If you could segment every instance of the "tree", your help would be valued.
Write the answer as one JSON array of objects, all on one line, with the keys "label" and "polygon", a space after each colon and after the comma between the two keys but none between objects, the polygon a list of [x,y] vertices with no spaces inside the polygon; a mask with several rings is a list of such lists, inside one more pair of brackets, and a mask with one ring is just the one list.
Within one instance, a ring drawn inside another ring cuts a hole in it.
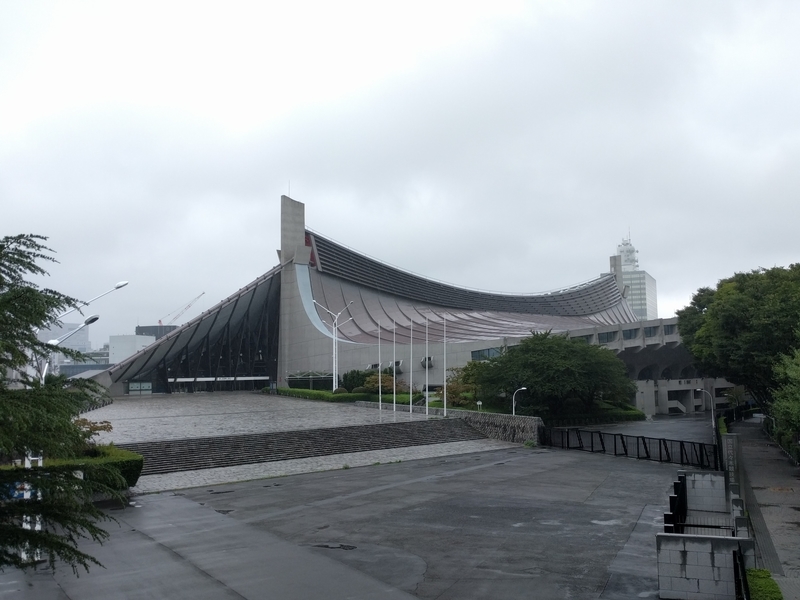
[{"label": "tree", "polygon": [[[55,262],[42,242],[47,238],[31,235],[19,235],[0,239],[0,467],[0,569],[7,565],[25,569],[31,565],[22,557],[43,556],[52,568],[59,559],[77,571],[78,566],[88,570],[90,564],[99,564],[95,559],[77,548],[81,537],[101,542],[109,536],[97,523],[109,518],[91,502],[97,493],[116,498],[122,479],[117,469],[101,466],[85,466],[79,479],[73,465],[58,465],[51,461],[43,466],[25,469],[22,465],[27,454],[40,452],[49,459],[81,457],[87,450],[94,431],[84,423],[76,422],[80,413],[96,403],[102,389],[91,381],[49,377],[43,384],[29,369],[32,359],[53,352],[56,348],[37,339],[36,332],[57,322],[57,317],[65,309],[79,305],[76,300],[53,290],[43,289],[25,278],[31,275],[47,275],[38,261]],[[41,530],[22,528],[25,520],[41,522]],[[60,352],[77,358],[79,354],[59,347]],[[18,498],[23,489],[29,490],[29,499]]]},{"label": "tree", "polygon": [[629,403],[635,392],[635,384],[627,377],[624,363],[610,350],[548,332],[535,334],[522,340],[519,345],[505,349],[500,355],[483,362],[470,362],[462,372],[463,384],[474,385],[482,397],[492,399],[502,395],[510,403],[515,390],[523,387],[527,388],[524,396],[518,395],[518,404],[532,404],[544,407],[552,414],[563,414],[570,402],[579,402],[583,412],[591,412],[596,409],[599,401],[615,403]]},{"label": "tree", "polygon": [[771,407],[776,427],[776,437],[783,446],[794,453],[796,459],[800,459],[800,455],[796,443],[800,434],[800,349],[796,349],[791,356],[783,356],[774,369],[780,385],[774,395],[773,403]]},{"label": "tree", "polygon": [[752,396],[763,406],[769,406],[772,394],[778,385],[775,368],[783,355],[791,355],[794,349],[800,346],[798,331],[800,324],[800,263],[784,268],[759,269],[746,273],[738,273],[719,282],[716,289],[702,288],[694,295],[691,304],[678,312],[678,326],[683,341],[694,357],[696,366],[705,375],[723,377],[736,384],[745,386]]},{"label": "tree", "polygon": [[[381,391],[383,395],[390,394],[394,391],[398,393],[408,393],[408,386],[405,382],[398,380],[395,385],[395,379],[390,374],[380,373],[380,381]],[[365,379],[363,386],[369,393],[378,394],[379,376],[377,372],[374,372]]]},{"label": "tree", "polygon": [[363,387],[367,377],[373,372],[369,371],[362,371],[354,369],[343,374],[341,378],[341,385],[349,391],[352,392],[352,390],[358,387]]}]

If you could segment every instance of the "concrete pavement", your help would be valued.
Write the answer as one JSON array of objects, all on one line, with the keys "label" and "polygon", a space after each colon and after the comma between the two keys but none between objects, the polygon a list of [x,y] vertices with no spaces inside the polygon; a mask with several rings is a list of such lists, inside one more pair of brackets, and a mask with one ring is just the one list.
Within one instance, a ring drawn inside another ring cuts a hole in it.
[{"label": "concrete pavement", "polygon": [[154,494],[135,498],[138,506],[111,512],[121,523],[105,546],[84,545],[107,566],[76,578],[68,570],[25,576],[13,571],[0,575],[0,598],[72,599],[189,598],[402,598],[459,599],[510,598],[633,599],[654,595],[657,585],[654,538],[675,472],[674,466],[578,452],[517,448],[377,465]]}]

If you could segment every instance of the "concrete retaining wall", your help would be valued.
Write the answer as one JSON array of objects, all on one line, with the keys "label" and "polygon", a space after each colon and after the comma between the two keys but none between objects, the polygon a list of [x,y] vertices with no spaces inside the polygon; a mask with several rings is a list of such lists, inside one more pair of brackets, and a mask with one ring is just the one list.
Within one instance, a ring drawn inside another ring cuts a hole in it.
[{"label": "concrete retaining wall", "polygon": [[[450,409],[447,413],[447,418],[460,418],[489,438],[516,443],[531,442],[538,446],[539,432],[543,425],[543,421],[538,417],[519,416],[475,411],[455,410]],[[358,401],[354,404],[357,406],[378,409],[378,403]],[[435,416],[444,416],[444,409],[434,408],[428,408],[428,414]],[[414,406],[412,411],[416,414],[425,414],[425,406]],[[383,410],[392,410],[392,403],[382,403]],[[401,410],[409,413],[408,406],[404,405]]]},{"label": "concrete retaining wall", "polygon": [[721,472],[700,472],[686,471],[687,497],[687,503],[691,510],[727,513],[729,509],[727,499],[725,473]]},{"label": "concrete retaining wall", "polygon": [[705,536],[688,536],[677,534],[660,533],[656,536],[659,583],[659,595],[661,599],[703,600],[733,600],[735,596],[733,552],[741,548],[747,569],[755,567],[755,550],[753,540],[729,537]]}]

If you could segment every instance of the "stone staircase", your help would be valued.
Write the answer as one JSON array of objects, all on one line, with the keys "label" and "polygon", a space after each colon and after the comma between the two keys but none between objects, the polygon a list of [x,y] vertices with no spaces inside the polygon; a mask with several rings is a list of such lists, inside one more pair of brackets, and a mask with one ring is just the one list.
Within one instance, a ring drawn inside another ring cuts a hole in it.
[{"label": "stone staircase", "polygon": [[120,444],[117,446],[144,455],[143,475],[149,475],[323,456],[338,454],[482,439],[486,437],[459,419],[434,420],[352,426],[255,434],[251,434]]}]

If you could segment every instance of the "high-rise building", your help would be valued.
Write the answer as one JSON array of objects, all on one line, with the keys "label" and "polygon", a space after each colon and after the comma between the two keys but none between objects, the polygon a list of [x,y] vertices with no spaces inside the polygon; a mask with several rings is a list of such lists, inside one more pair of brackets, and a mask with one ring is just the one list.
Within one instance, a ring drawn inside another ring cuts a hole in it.
[{"label": "high-rise building", "polygon": [[658,319],[656,280],[645,271],[640,270],[637,256],[638,252],[631,243],[630,237],[623,239],[621,244],[617,246],[617,254],[610,258],[611,272],[614,273],[621,288],[627,288],[626,298],[631,308],[640,321]]}]

